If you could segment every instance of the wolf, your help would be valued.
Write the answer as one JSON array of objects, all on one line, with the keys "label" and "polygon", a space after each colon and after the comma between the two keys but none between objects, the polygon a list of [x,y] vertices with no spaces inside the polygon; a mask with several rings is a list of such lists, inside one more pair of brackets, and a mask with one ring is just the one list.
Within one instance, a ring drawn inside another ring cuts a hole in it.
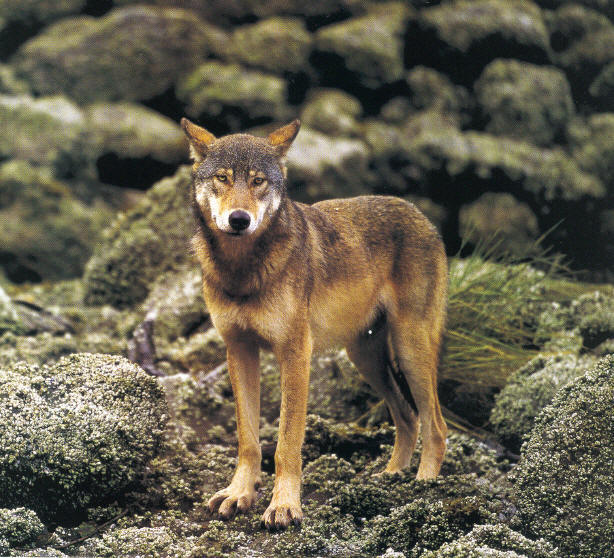
[{"label": "wolf", "polygon": [[384,472],[395,473],[409,465],[420,426],[424,445],[416,478],[427,479],[438,475],[446,448],[446,428],[437,395],[437,366],[445,323],[448,269],[444,248],[438,232],[415,206],[396,197],[372,196],[326,200],[308,206],[289,199],[285,157],[301,126],[298,119],[276,130],[264,138],[242,133],[218,137],[183,117],[181,125],[188,138],[193,165],[192,204],[197,226],[193,245],[202,270],[203,295],[213,323],[226,343],[228,368],[235,400],[238,437],[238,464],[229,486],[213,495],[207,506],[225,520],[250,508],[255,500],[261,476],[261,450],[259,442],[260,389],[259,350],[271,350],[280,365],[281,403],[278,440],[275,456],[275,482],[271,501],[261,520],[266,528],[279,529],[301,522],[301,448],[304,441],[311,353],[342,345],[362,376],[386,403],[396,429],[394,447]]}]

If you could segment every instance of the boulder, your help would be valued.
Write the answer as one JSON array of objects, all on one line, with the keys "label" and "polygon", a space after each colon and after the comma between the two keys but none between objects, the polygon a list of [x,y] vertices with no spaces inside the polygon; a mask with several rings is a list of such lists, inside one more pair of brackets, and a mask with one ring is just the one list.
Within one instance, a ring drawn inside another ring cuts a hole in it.
[{"label": "boulder", "polygon": [[598,109],[607,110],[612,110],[612,100],[614,97],[614,61],[606,64],[589,87],[589,93],[591,97],[590,104]]},{"label": "boulder", "polygon": [[26,326],[20,318],[17,308],[12,302],[10,298],[0,285],[0,336],[8,331],[17,334],[25,333]]},{"label": "boulder", "polygon": [[485,192],[477,200],[461,207],[459,211],[459,235],[466,241],[475,245],[496,242],[495,252],[521,256],[529,254],[536,247],[535,243],[539,234],[539,228],[536,216],[527,204],[518,201],[511,194],[503,193]]},{"label": "boulder", "polygon": [[282,17],[273,17],[256,23],[237,27],[231,35],[228,48],[228,56],[235,62],[276,74],[304,72],[308,63],[308,58],[311,51],[312,37],[301,20],[296,18]]},{"label": "boulder", "polygon": [[146,464],[157,452],[166,421],[166,403],[163,392],[158,383],[137,366],[121,357],[97,354],[74,354],[48,366],[18,365],[0,372],[0,414],[3,418],[0,422],[0,502],[5,506],[25,505],[35,511],[43,520],[62,524],[78,522],[85,508],[113,500],[142,474]]},{"label": "boulder", "polygon": [[29,87],[25,81],[17,77],[13,68],[9,65],[0,63],[0,95],[21,95],[30,93]]},{"label": "boulder", "polygon": [[614,461],[614,412],[612,404],[614,397],[614,355],[603,359],[591,370],[559,390],[552,402],[538,417],[529,440],[523,445],[521,459],[514,472],[514,493],[523,530],[530,536],[543,537],[559,548],[563,555],[596,558],[611,555],[614,511],[612,468]]},{"label": "boulder", "polygon": [[181,167],[173,177],[163,179],[152,187],[141,201],[130,211],[120,214],[103,233],[102,239],[86,266],[84,276],[84,299],[87,304],[110,304],[119,308],[133,306],[145,299],[154,280],[165,271],[175,269],[191,260],[189,244],[194,225],[190,207],[189,191],[191,183],[191,175],[188,167]]},{"label": "boulder", "polygon": [[23,44],[11,60],[20,76],[26,80],[37,95],[47,95],[62,92],[81,103],[106,100],[115,101],[146,100],[163,93],[173,86],[179,77],[197,66],[212,51],[212,43],[218,40],[217,30],[187,10],[140,5],[116,9],[100,19],[86,16],[65,19],[47,28],[41,33]]},{"label": "boulder", "polygon": [[496,58],[515,58],[535,63],[543,63],[549,61],[549,36],[539,7],[529,0],[510,2],[503,0],[458,0],[422,9],[419,13],[416,23],[408,29],[406,44],[406,61],[409,65],[424,64],[443,71],[457,83],[470,84],[478,76],[484,66]]},{"label": "boulder", "polygon": [[247,126],[271,121],[290,119],[293,113],[287,106],[287,84],[282,78],[252,70],[247,70],[238,65],[211,61],[203,64],[179,81],[177,91],[177,97],[186,104],[186,113],[191,117],[200,118],[213,133],[218,134],[242,130]]},{"label": "boulder", "polygon": [[384,85],[400,81],[403,77],[404,70],[403,57],[403,38],[407,21],[413,13],[408,6],[399,2],[390,2],[372,7],[367,15],[323,27],[316,33],[315,38],[313,63],[320,72],[325,83],[345,89],[355,84],[371,89],[376,89]]},{"label": "boulder", "polygon": [[485,130],[490,133],[527,140],[538,145],[547,146],[560,138],[565,126],[574,113],[574,106],[570,88],[564,73],[557,68],[540,66],[514,60],[499,59],[494,61],[487,66],[474,86],[480,111],[485,123]]},{"label": "boulder", "polygon": [[330,136],[358,136],[360,131],[358,120],[362,114],[362,107],[358,99],[347,93],[336,89],[314,89],[310,94],[307,100],[302,106],[300,117],[303,126]]},{"label": "boulder", "polygon": [[13,160],[0,164],[0,251],[3,255],[1,264],[10,279],[16,282],[51,280],[80,276],[98,238],[100,230],[110,218],[110,210],[100,202],[88,205],[78,199],[67,184],[53,178],[49,168],[32,166],[26,161]]}]

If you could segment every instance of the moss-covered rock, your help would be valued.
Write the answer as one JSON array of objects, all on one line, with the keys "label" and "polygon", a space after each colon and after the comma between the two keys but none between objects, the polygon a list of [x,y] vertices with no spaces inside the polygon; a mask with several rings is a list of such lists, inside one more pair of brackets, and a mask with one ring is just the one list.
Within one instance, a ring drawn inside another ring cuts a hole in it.
[{"label": "moss-covered rock", "polygon": [[0,285],[0,335],[9,332],[16,334],[24,333],[26,330],[26,326],[20,318],[19,314],[16,307],[12,302],[10,298]]},{"label": "moss-covered rock", "polygon": [[346,78],[364,87],[376,89],[386,84],[401,80],[404,72],[403,59],[403,38],[407,20],[413,13],[409,7],[399,2],[390,2],[374,6],[367,15],[324,27],[316,33],[314,48],[316,52],[314,63],[323,75],[326,82],[346,89],[349,85]]},{"label": "moss-covered rock", "polygon": [[99,19],[85,16],[65,19],[47,28],[41,33],[21,46],[12,60],[20,76],[26,80],[37,94],[44,95],[63,92],[81,103],[105,100],[140,100],[149,99],[164,92],[174,84],[179,76],[197,66],[211,50],[210,43],[217,39],[215,29],[187,10],[141,6],[120,8]]},{"label": "moss-covered rock", "polygon": [[0,456],[1,501],[4,506],[26,505],[37,512],[43,520],[61,523],[74,521],[86,507],[117,497],[132,482],[140,476],[146,463],[158,450],[166,419],[166,404],[163,392],[155,380],[148,376],[137,366],[120,357],[106,355],[78,354],[63,358],[54,365],[40,367],[22,364],[1,372],[0,442],[2,449]]},{"label": "moss-covered rock", "polygon": [[351,95],[340,90],[332,89],[316,89],[311,92],[301,111],[301,121],[303,126],[331,136],[355,136],[359,134],[359,126],[357,121],[362,113],[362,107],[359,101]]},{"label": "moss-covered rock", "polygon": [[550,357],[540,356],[535,358],[514,373],[507,384],[495,398],[495,405],[491,413],[490,420],[495,432],[501,441],[513,451],[518,452],[524,438],[531,432],[535,419],[543,408],[550,403],[557,392],[570,381],[584,374],[586,370],[594,364],[594,359],[589,357],[579,358],[573,355],[558,355]]},{"label": "moss-covered rock", "polygon": [[614,113],[592,114],[585,119],[576,119],[569,124],[567,134],[573,156],[582,169],[595,174],[601,178],[609,192],[614,192]]},{"label": "moss-covered rock", "polygon": [[125,214],[120,214],[110,227],[104,231],[103,238],[86,266],[84,277],[84,297],[87,304],[109,304],[119,307],[131,306],[145,299],[154,280],[164,271],[177,268],[190,260],[189,240],[193,230],[193,220],[190,212],[189,193],[191,178],[189,168],[183,167],[172,177],[163,179],[152,187],[137,206]]},{"label": "moss-covered rock", "polygon": [[212,122],[212,131],[238,131],[248,125],[275,120],[283,120],[290,117],[291,112],[286,103],[287,97],[287,86],[285,81],[279,77],[253,70],[248,70],[236,64],[226,64],[214,61],[203,64],[178,82],[177,94],[180,100],[186,103],[186,111],[188,115]]},{"label": "moss-covered rock", "polygon": [[574,106],[570,88],[564,73],[558,68],[539,66],[514,60],[500,60],[492,61],[484,70],[475,85],[475,89],[479,106],[484,119],[486,131],[494,134],[525,139],[539,145],[548,145],[559,138],[567,122],[574,115]]},{"label": "moss-covered rock", "polygon": [[314,201],[331,197],[343,197],[368,193],[368,186],[371,179],[368,168],[369,156],[369,149],[361,140],[346,138],[334,138],[304,127],[294,142],[287,156],[290,184],[294,190],[293,195],[302,200]]},{"label": "moss-covered rock", "polygon": [[65,97],[59,96],[36,99],[27,95],[12,96],[8,95],[0,95],[0,120],[12,133],[0,135],[0,158],[5,159],[10,158],[23,159],[36,164],[50,165],[58,176],[71,175],[83,161],[81,142],[85,129],[85,119],[82,111]]},{"label": "moss-covered rock", "polygon": [[20,95],[29,94],[30,92],[29,88],[26,82],[17,77],[14,70],[10,65],[4,64],[0,64],[0,94],[5,95]]},{"label": "moss-covered rock", "polygon": [[50,169],[42,167],[33,167],[29,162],[14,160],[0,165],[0,250],[3,254],[4,267],[9,278],[21,282],[25,280],[35,281],[60,279],[80,275],[99,235],[99,231],[110,220],[111,212],[101,201],[89,206],[77,199],[67,184],[53,178]]},{"label": "moss-covered rock", "polygon": [[406,56],[409,63],[414,62],[436,67],[462,83],[471,83],[486,64],[496,58],[516,58],[536,63],[543,63],[549,59],[549,37],[540,9],[532,1],[524,0],[510,3],[503,0],[459,0],[424,9],[419,12],[416,26],[409,26],[406,47]]},{"label": "moss-covered rock", "polygon": [[589,88],[589,93],[591,97],[591,105],[595,105],[602,110],[612,110],[612,105],[611,100],[614,96],[614,62],[611,62],[604,67],[591,84]]},{"label": "moss-covered rock", "polygon": [[548,541],[541,539],[534,541],[511,529],[506,524],[486,524],[484,525],[476,525],[471,531],[455,540],[444,544],[436,550],[432,550],[421,555],[421,558],[480,558],[484,557],[495,558],[560,558],[560,554]]},{"label": "moss-covered rock", "polygon": [[614,355],[599,361],[596,367],[561,389],[537,419],[529,441],[523,446],[521,459],[515,471],[514,491],[523,528],[530,535],[546,538],[567,555],[598,558],[611,554],[614,510],[612,497],[612,469],[614,462],[614,420],[612,402],[614,398]]},{"label": "moss-covered rock", "polygon": [[0,538],[6,539],[11,547],[33,547],[37,541],[37,539],[46,533],[45,527],[34,511],[22,507],[12,509],[0,509]]},{"label": "moss-covered rock", "polygon": [[535,215],[528,205],[517,200],[511,194],[503,193],[486,192],[473,202],[461,207],[459,211],[459,235],[464,239],[474,244],[487,243],[493,239],[497,239],[496,252],[520,255],[527,255],[534,246],[539,233],[538,221]]},{"label": "moss-covered rock", "polygon": [[228,48],[230,58],[239,63],[276,74],[284,74],[288,72],[304,72],[306,68],[311,49],[312,37],[301,20],[296,18],[280,17],[273,17],[253,24],[241,26],[235,29],[231,36]]}]

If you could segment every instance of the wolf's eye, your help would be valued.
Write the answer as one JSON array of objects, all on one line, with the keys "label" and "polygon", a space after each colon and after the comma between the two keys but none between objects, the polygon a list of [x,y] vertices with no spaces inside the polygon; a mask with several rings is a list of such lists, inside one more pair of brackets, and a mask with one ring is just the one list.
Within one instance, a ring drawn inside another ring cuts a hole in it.
[{"label": "wolf's eye", "polygon": [[265,180],[263,177],[256,177],[253,179],[253,183],[255,186],[259,186],[263,184]]},{"label": "wolf's eye", "polygon": [[227,181],[227,176],[222,174],[219,174],[215,175],[215,177],[218,181],[223,183]]}]

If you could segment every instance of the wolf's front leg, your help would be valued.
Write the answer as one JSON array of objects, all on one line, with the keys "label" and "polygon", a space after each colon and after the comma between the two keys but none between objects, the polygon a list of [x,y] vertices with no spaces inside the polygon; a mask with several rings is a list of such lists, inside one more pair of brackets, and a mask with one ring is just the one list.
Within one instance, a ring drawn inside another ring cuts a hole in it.
[{"label": "wolf's front leg", "polygon": [[291,339],[274,352],[280,364],[281,390],[281,405],[278,443],[275,455],[275,465],[276,475],[272,500],[262,519],[265,526],[270,529],[286,528],[290,523],[299,524],[302,519],[300,495],[301,483],[301,449],[304,440],[312,344],[307,325],[302,331],[298,327]]},{"label": "wolf's front leg", "polygon": [[243,512],[249,509],[255,501],[257,488],[261,481],[261,451],[259,440],[260,392],[259,350],[255,345],[243,341],[226,339],[228,367],[236,405],[236,413],[238,436],[238,463],[232,481],[228,487],[216,493],[207,503],[212,513],[217,509],[220,516],[227,519],[233,516],[237,511]]}]

